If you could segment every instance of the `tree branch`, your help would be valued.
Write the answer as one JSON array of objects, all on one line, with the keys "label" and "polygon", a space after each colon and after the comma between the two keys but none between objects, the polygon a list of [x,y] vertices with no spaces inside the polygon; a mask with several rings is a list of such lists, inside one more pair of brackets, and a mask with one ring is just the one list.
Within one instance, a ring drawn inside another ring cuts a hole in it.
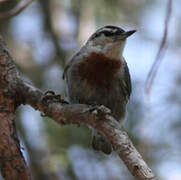
[{"label": "tree branch", "polygon": [[169,24],[171,16],[172,8],[172,0],[168,0],[167,5],[165,20],[164,31],[163,35],[158,52],[157,51],[156,57],[152,66],[146,80],[145,87],[146,94],[149,96],[150,94],[151,88],[157,72],[162,60],[165,53],[165,47],[167,42],[168,32]]},{"label": "tree branch", "polygon": [[61,65],[61,67],[65,67],[66,61],[65,62],[65,57],[66,53],[63,48],[62,49],[59,43],[60,37],[57,37],[56,33],[55,33],[51,18],[52,17],[51,6],[51,0],[46,0],[46,2],[43,0],[39,0],[39,1],[43,16],[42,16],[43,18],[44,28],[47,33],[49,33],[49,35],[54,45],[56,53],[55,52],[56,56],[54,58],[54,62],[56,62],[56,63]]},{"label": "tree branch", "polygon": [[[6,105],[3,104],[4,99],[2,99],[7,97],[7,93],[4,93],[5,90],[10,93],[9,100],[13,106],[13,111],[9,112],[0,111],[0,116],[3,121],[6,122],[8,121],[12,123],[14,118],[15,105],[23,104],[27,104],[31,105],[35,109],[41,111],[45,114],[53,119],[60,124],[76,124],[82,123],[90,126],[94,128],[98,131],[106,136],[106,137],[111,143],[114,149],[118,154],[134,177],[139,180],[156,180],[156,178],[141,156],[137,151],[133,145],[127,134],[116,120],[108,113],[108,109],[102,106],[92,112],[90,110],[90,106],[83,104],[67,104],[56,102],[47,101],[46,103],[42,100],[45,94],[40,90],[22,80],[17,71],[8,52],[1,39],[0,40],[0,99],[2,103],[0,104],[2,109],[6,110]],[[3,140],[0,135],[0,168],[2,173],[5,178],[3,164],[6,163],[7,155],[2,152],[8,147],[9,148],[10,144],[6,142],[4,146],[1,145]],[[9,159],[9,164],[13,167],[15,163],[12,159]],[[19,148],[18,152],[20,152],[19,144],[16,143],[11,146],[13,147]],[[9,135],[7,138],[8,141],[13,141],[13,137]],[[10,128],[8,127],[2,127],[0,123],[0,132],[2,132],[3,128]],[[25,162],[20,154],[17,158],[21,158],[21,162]],[[3,115],[4,113],[8,114],[7,120]],[[21,163],[21,167],[22,165],[25,170],[25,164]],[[9,114],[13,116],[13,118],[9,118]],[[9,152],[11,157],[13,152]],[[16,171],[16,167],[12,170]],[[14,127],[11,128],[15,131]]]},{"label": "tree branch", "polygon": [[[1,13],[0,14],[0,19],[5,19],[10,18],[17,15],[21,12],[33,2],[33,0],[26,0],[20,3],[14,8],[9,11]],[[0,1],[0,3],[7,2],[9,1],[7,0],[3,0],[5,1]]]},{"label": "tree branch", "polygon": [[16,86],[17,76],[17,72],[13,63],[4,44],[0,38],[0,167],[1,173],[5,180],[26,180],[30,179],[29,173],[22,155],[20,145],[18,140],[17,137],[15,126],[15,110],[17,105],[16,96]]}]

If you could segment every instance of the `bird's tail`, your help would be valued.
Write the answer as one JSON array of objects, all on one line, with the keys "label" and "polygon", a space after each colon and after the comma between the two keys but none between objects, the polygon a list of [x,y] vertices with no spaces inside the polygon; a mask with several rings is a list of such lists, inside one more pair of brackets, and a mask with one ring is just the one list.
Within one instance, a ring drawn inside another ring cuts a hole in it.
[{"label": "bird's tail", "polygon": [[95,131],[93,131],[92,145],[93,149],[97,151],[101,151],[105,153],[106,154],[111,154],[112,150],[112,146],[111,145],[105,138],[104,136],[99,133],[98,133]]}]

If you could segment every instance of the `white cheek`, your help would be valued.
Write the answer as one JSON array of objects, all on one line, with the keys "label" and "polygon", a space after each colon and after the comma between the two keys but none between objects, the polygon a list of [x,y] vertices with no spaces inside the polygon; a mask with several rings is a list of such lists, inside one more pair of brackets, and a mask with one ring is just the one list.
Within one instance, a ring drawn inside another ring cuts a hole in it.
[{"label": "white cheek", "polygon": [[84,51],[84,55],[87,56],[91,53],[93,52],[96,53],[103,53],[108,56],[116,58],[119,58],[121,54],[122,57],[122,53],[124,48],[125,41],[121,42],[122,43],[118,42],[118,43],[113,42],[107,38],[107,40],[103,34],[102,36],[101,36],[96,40],[98,41],[91,42],[93,41],[88,42],[85,47]]},{"label": "white cheek", "polygon": [[101,45],[93,45],[93,44],[91,41],[88,45],[87,43],[87,49],[86,47],[87,51],[86,52],[87,54],[93,52],[102,52],[103,48],[103,46]]}]

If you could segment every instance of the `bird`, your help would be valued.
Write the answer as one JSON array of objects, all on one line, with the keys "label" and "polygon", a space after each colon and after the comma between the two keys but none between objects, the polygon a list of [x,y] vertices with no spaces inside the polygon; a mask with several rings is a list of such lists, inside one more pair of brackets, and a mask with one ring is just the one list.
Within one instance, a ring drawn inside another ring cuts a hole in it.
[{"label": "bird", "polygon": [[[123,56],[123,52],[127,38],[137,31],[135,30],[126,31],[119,27],[111,25],[107,25],[100,28],[94,33],[90,37],[85,44],[81,48],[70,60],[67,64],[64,70],[63,75],[63,79],[66,79],[67,89],[67,93],[69,102],[74,104],[76,103],[92,105],[103,105],[111,110],[111,114],[118,122],[122,122],[125,118],[126,114],[126,106],[131,94],[132,87],[131,86],[131,80],[129,70],[126,62]],[[93,149],[97,151],[101,151],[108,155],[112,153],[112,147],[110,143],[103,134],[100,133],[93,129],[92,145]]]}]

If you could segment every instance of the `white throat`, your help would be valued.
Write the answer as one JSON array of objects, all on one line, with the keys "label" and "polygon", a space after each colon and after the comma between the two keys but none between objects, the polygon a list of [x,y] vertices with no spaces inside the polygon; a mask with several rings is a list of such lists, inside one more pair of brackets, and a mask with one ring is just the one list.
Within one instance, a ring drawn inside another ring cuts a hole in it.
[{"label": "white throat", "polygon": [[84,52],[90,53],[92,52],[103,53],[107,56],[110,56],[108,57],[119,59],[117,58],[122,58],[124,48],[125,44],[125,41],[121,41],[123,42],[116,42],[118,43],[114,42],[115,43],[111,42],[108,42],[104,44],[93,44],[93,42],[90,42],[85,45],[85,50]]}]

